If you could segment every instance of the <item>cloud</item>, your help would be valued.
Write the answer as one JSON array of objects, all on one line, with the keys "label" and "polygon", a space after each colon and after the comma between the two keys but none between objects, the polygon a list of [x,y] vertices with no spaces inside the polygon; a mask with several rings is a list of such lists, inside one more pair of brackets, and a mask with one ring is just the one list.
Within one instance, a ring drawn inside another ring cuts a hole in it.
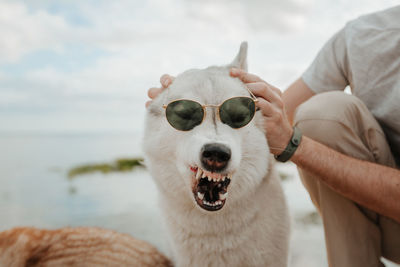
[{"label": "cloud", "polygon": [[238,26],[245,24],[248,30],[254,30],[264,32],[293,32],[303,28],[307,14],[314,0],[271,0],[267,1],[259,0],[225,0],[217,1],[207,0],[203,1],[195,0],[191,0],[185,2],[189,12],[190,16],[198,17],[201,20],[209,21],[212,23],[219,23],[223,22],[226,27],[236,30]]},{"label": "cloud", "polygon": [[1,34],[0,43],[0,63],[9,62],[16,62],[23,56],[31,52],[42,49],[51,49],[56,50],[61,49],[65,38],[59,38],[66,32],[70,30],[64,19],[62,17],[51,15],[45,11],[30,12],[24,3],[8,1],[2,1],[0,4],[0,30]]},{"label": "cloud", "polygon": [[[4,1],[0,3],[0,30],[3,34],[0,44],[0,122],[4,128],[19,129],[24,126],[36,129],[97,129],[111,125],[116,129],[139,129],[142,124],[147,87],[158,86],[159,76],[164,73],[177,74],[189,68],[201,68],[214,64],[225,64],[231,61],[236,53],[241,41],[248,40],[250,45],[249,56],[250,70],[282,89],[289,85],[305,69],[327,38],[361,11],[371,11],[343,1],[339,6],[327,0],[271,0],[267,1],[257,0],[161,0],[139,1],[123,0],[113,1],[99,0],[93,1],[39,0],[35,1]],[[89,124],[90,120],[102,122],[94,125]],[[27,63],[28,58],[38,64]]]},{"label": "cloud", "polygon": [[[311,0],[288,0],[284,1],[272,0],[268,1],[254,0],[226,0],[216,1],[206,0],[202,1],[194,0],[187,1],[173,0],[130,1],[126,0],[114,1],[89,1],[72,3],[64,1],[57,3],[62,6],[57,8],[55,13],[50,7],[55,4],[51,1],[42,0],[33,2],[5,1],[0,3],[0,31],[2,35],[0,42],[0,63],[9,62],[17,63],[24,55],[40,50],[50,49],[62,52],[67,43],[77,43],[108,50],[112,52],[119,52],[125,49],[134,49],[137,43],[167,41],[181,41],[191,44],[191,40],[196,41],[207,36],[213,38],[227,40],[236,40],[249,35],[252,31],[275,32],[287,31],[297,29],[303,24]],[[86,21],[83,25],[74,25],[74,19]],[[74,8],[77,14],[74,18],[71,13]],[[66,6],[64,14],[62,5]]]}]

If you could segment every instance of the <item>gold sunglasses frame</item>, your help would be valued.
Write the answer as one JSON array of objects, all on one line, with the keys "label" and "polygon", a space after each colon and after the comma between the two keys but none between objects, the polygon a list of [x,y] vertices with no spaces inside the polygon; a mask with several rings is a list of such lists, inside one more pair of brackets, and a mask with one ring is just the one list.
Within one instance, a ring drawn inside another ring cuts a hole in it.
[{"label": "gold sunglasses frame", "polygon": [[[246,87],[246,88],[249,93],[251,97],[245,96],[237,96],[229,98],[223,101],[222,103],[218,105],[206,104],[202,104],[197,101],[188,99],[178,99],[171,101],[167,104],[163,104],[163,106],[162,106],[165,110],[165,115],[168,122],[169,122],[166,113],[166,109],[168,106],[170,104],[177,101],[186,100],[191,101],[197,103],[202,107],[203,111],[203,116],[202,120],[198,125],[202,124],[207,114],[206,106],[207,107],[217,108],[217,115],[218,119],[222,122],[221,118],[220,117],[220,106],[221,106],[227,101],[231,99],[238,98],[249,98],[254,102],[255,106],[254,114],[258,110],[256,105],[259,101],[255,95]],[[254,117],[254,115],[253,115],[252,119],[246,124],[241,127],[237,128],[231,128],[235,129],[239,129],[244,127],[249,124]],[[169,123],[173,128],[179,131],[184,131],[184,132],[192,130],[183,130],[177,129]]]}]

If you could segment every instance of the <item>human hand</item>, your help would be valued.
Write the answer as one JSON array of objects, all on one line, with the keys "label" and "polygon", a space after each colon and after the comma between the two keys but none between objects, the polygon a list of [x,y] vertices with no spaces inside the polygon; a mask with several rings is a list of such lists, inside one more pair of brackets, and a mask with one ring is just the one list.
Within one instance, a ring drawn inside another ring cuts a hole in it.
[{"label": "human hand", "polygon": [[264,126],[268,143],[272,154],[277,155],[281,154],[288,144],[293,134],[293,129],[286,115],[285,108],[282,98],[282,94],[279,89],[269,84],[257,76],[240,69],[232,68],[230,71],[230,76],[239,78],[259,100],[257,104],[261,111],[264,119]]},{"label": "human hand", "polygon": [[[175,78],[176,77],[171,76],[167,74],[165,74],[161,76],[160,80],[161,86],[160,88],[154,87],[149,89],[148,92],[148,96],[152,99],[156,98],[160,93],[172,83]],[[151,104],[152,100],[150,100],[145,103],[146,108]]]}]

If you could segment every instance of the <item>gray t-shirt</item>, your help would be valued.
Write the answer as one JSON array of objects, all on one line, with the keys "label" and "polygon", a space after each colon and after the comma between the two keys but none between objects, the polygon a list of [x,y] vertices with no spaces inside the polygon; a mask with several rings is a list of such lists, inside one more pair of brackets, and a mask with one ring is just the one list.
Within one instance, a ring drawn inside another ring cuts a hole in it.
[{"label": "gray t-shirt", "polygon": [[311,65],[301,77],[314,93],[320,93],[335,90],[344,90],[348,84],[353,94],[362,100],[380,124],[386,135],[390,146],[398,164],[400,163],[400,5],[380,12],[362,16],[347,23],[345,27],[333,36],[323,47]]}]

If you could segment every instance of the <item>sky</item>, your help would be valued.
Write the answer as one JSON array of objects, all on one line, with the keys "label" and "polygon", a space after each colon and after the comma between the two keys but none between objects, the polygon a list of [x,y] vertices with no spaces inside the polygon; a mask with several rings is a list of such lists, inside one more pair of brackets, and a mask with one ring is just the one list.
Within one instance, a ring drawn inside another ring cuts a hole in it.
[{"label": "sky", "polygon": [[148,88],[158,86],[159,77],[165,73],[176,75],[190,68],[204,68],[210,65],[223,65],[232,61],[238,50],[240,43],[245,40],[249,43],[249,70],[283,90],[302,74],[326,41],[347,22],[363,14],[380,10],[399,4],[398,0],[377,1],[373,0],[221,0],[116,0],[112,1],[100,0],[73,1],[69,0],[32,0],[28,1],[10,0],[0,0],[0,133],[115,133],[142,132]]}]

